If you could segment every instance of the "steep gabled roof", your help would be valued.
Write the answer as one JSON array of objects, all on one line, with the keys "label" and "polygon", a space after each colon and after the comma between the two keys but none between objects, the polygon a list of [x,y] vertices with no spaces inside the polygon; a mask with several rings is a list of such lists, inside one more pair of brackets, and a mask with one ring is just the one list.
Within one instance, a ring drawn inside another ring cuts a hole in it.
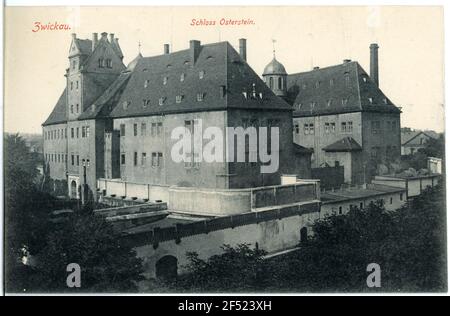
[{"label": "steep gabled roof", "polygon": [[324,151],[329,152],[347,152],[358,151],[362,150],[362,147],[351,137],[346,137],[342,139],[323,148]]},{"label": "steep gabled roof", "polygon": [[47,119],[42,125],[44,126],[53,124],[64,123],[67,121],[67,92],[65,88],[63,92],[57,102],[51,113]]},{"label": "steep gabled roof", "polygon": [[81,54],[86,55],[90,55],[92,52],[92,41],[88,39],[82,39],[76,38],[75,41],[75,43],[79,50]]},{"label": "steep gabled roof", "polygon": [[342,64],[301,73],[293,74],[287,76],[288,102],[294,106],[294,116],[307,116],[333,114],[361,111],[400,113],[400,109],[395,106],[384,94],[359,64],[358,62],[347,62]]},{"label": "steep gabled roof", "polygon": [[[291,110],[290,105],[274,95],[261,79],[241,57],[227,41],[212,44],[202,45],[195,63],[191,60],[189,49],[158,56],[139,58],[132,72],[131,77],[120,99],[119,103],[111,113],[111,117],[120,117],[154,115],[165,113],[173,113],[218,110],[229,108],[270,109],[283,110]],[[203,94],[203,101],[197,101],[197,94]],[[181,96],[181,102],[176,102],[177,96]],[[159,105],[160,98],[164,99],[163,105]],[[222,96],[222,86],[225,90],[226,95]],[[200,72],[205,73],[200,80]],[[243,96],[245,91],[247,97]],[[259,97],[262,92],[262,99]]]},{"label": "steep gabled roof", "polygon": [[417,137],[422,134],[428,137],[428,138],[432,138],[436,139],[440,137],[439,136],[436,132],[432,131],[402,131],[401,134],[401,144],[404,145],[408,144],[411,141]]},{"label": "steep gabled roof", "polygon": [[99,98],[78,117],[78,120],[82,120],[98,118],[103,117],[108,117],[110,113],[114,108],[116,106],[122,92],[132,73],[128,71],[120,74],[117,78],[104,92]]}]

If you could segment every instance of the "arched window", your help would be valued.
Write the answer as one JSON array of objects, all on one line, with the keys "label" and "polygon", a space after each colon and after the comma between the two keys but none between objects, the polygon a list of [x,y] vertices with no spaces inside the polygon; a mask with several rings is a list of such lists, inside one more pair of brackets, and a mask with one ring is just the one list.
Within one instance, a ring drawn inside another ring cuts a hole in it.
[{"label": "arched window", "polygon": [[273,77],[270,77],[269,80],[269,85],[270,89],[273,89]]},{"label": "arched window", "polygon": [[278,77],[278,89],[282,90],[283,88],[282,82],[282,78],[280,77]]}]

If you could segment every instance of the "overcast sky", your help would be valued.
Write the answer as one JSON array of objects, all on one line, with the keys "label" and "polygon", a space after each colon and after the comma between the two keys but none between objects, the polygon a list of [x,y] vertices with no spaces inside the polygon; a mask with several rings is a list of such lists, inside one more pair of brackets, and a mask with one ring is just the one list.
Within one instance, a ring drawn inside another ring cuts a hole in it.
[{"label": "overcast sky", "polygon": [[[272,39],[276,40],[275,46],[277,59],[283,63],[288,73],[311,70],[313,66],[324,67],[340,63],[347,58],[358,61],[369,74],[369,45],[373,42],[379,43],[380,87],[391,100],[402,109],[402,126],[424,129],[433,129],[440,132],[444,130],[443,33],[443,10],[439,7],[213,7],[209,8],[125,7],[100,8],[90,7],[79,8],[57,7],[38,8],[24,7],[6,7],[5,12],[6,31],[5,36],[5,130],[9,132],[40,133],[42,123],[48,116],[65,86],[64,72],[68,65],[67,55],[73,31],[79,38],[91,38],[93,32],[115,33],[123,50],[125,65],[137,55],[140,40],[142,55],[147,56],[162,54],[164,43],[171,43],[171,50],[187,49],[190,39],[196,39],[204,43],[228,41],[238,50],[238,38],[247,38],[247,61],[257,73],[261,74],[265,66],[272,58]],[[46,23],[70,24],[71,30],[46,31],[32,32],[36,22]],[[251,19],[255,24],[236,26],[219,26],[220,19]],[[190,26],[192,19],[204,19],[217,22],[215,26]]]}]

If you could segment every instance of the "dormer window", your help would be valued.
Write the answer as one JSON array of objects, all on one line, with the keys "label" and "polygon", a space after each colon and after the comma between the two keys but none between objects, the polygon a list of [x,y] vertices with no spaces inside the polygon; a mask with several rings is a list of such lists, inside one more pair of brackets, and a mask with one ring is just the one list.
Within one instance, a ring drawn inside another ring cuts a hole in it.
[{"label": "dormer window", "polygon": [[246,100],[247,98],[247,92],[243,91],[242,94],[243,95]]},{"label": "dormer window", "polygon": [[317,90],[320,86],[320,83],[321,82],[317,81],[315,83],[315,87]]},{"label": "dormer window", "polygon": [[123,109],[126,110],[127,110],[127,109],[131,103],[131,101],[124,101],[123,104]]},{"label": "dormer window", "polygon": [[345,74],[344,72],[344,77],[346,86],[349,87],[350,85],[350,77],[348,72],[346,72]]},{"label": "dormer window", "polygon": [[373,104],[373,98],[369,97],[368,100],[370,104]]},{"label": "dormer window", "polygon": [[388,104],[387,98],[383,98],[383,100],[384,104]]},{"label": "dormer window", "polygon": [[203,70],[199,72],[199,79],[203,79],[205,74],[205,70],[204,72]]},{"label": "dormer window", "polygon": [[180,76],[180,81],[183,82],[185,78],[185,74],[183,72]]},{"label": "dormer window", "polygon": [[307,84],[305,83],[303,85],[302,83],[302,88],[304,91],[307,87]]},{"label": "dormer window", "polygon": [[332,99],[328,99],[330,100],[327,100],[327,105],[329,108],[332,104]]},{"label": "dormer window", "polygon": [[149,83],[149,80],[145,80],[144,84],[144,88],[147,88]]},{"label": "dormer window", "polygon": [[176,103],[181,103],[182,99],[183,99],[183,95],[177,95],[176,98]]},{"label": "dormer window", "polygon": [[166,85],[168,81],[168,77],[164,77],[163,80],[163,85]]},{"label": "dormer window", "polygon": [[197,96],[197,101],[199,102],[203,101],[204,97],[204,93],[198,93]]},{"label": "dormer window", "polygon": [[189,61],[186,60],[184,63],[184,65],[189,65]]},{"label": "dormer window", "polygon": [[333,87],[334,85],[334,79],[330,79],[330,87]]},{"label": "dormer window", "polygon": [[150,100],[148,99],[143,99],[143,104],[142,104],[144,108],[150,105]]},{"label": "dormer window", "polygon": [[346,98],[342,99],[342,105],[345,106],[347,105],[348,101],[348,100],[349,99]]},{"label": "dormer window", "polygon": [[167,68],[170,69],[172,65],[170,63],[169,65],[168,63]]},{"label": "dormer window", "polygon": [[367,82],[367,77],[365,76],[362,77],[363,81],[363,82]]},{"label": "dormer window", "polygon": [[263,97],[263,93],[261,91],[259,94],[259,97],[262,101]]},{"label": "dormer window", "polygon": [[161,107],[164,103],[166,98],[165,97],[161,97],[159,100],[159,104]]}]

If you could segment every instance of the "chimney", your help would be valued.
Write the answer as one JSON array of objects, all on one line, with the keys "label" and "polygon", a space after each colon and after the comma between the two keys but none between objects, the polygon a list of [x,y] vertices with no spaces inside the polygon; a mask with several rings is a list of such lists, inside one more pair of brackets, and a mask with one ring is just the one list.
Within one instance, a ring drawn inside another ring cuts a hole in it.
[{"label": "chimney", "polygon": [[76,33],[72,33],[71,35],[73,39],[76,39]]},{"label": "chimney", "polygon": [[164,44],[164,54],[169,54],[170,52],[170,48],[169,44]]},{"label": "chimney", "polygon": [[241,58],[245,61],[247,61],[246,41],[246,39],[245,38],[241,38],[240,40],[239,38],[239,51]]},{"label": "chimney", "polygon": [[344,59],[343,62],[345,64],[351,62],[351,59]]},{"label": "chimney", "polygon": [[374,43],[373,42],[370,46],[370,76],[377,86],[379,85],[379,78],[378,59],[378,48],[379,48],[378,44]]},{"label": "chimney", "polygon": [[107,39],[107,37],[108,33],[104,32],[102,33],[101,34],[101,39]]},{"label": "chimney", "polygon": [[92,33],[92,50],[93,52],[96,46],[97,46],[98,40],[98,33]]},{"label": "chimney", "polygon": [[199,55],[201,47],[200,41],[196,40],[191,40],[190,43],[190,58],[192,65],[193,67]]},{"label": "chimney", "polygon": [[110,38],[110,43],[114,43],[114,33],[111,33],[109,34]]},{"label": "chimney", "polygon": [[314,69],[312,70],[317,70],[321,67],[316,66],[312,68]]}]

